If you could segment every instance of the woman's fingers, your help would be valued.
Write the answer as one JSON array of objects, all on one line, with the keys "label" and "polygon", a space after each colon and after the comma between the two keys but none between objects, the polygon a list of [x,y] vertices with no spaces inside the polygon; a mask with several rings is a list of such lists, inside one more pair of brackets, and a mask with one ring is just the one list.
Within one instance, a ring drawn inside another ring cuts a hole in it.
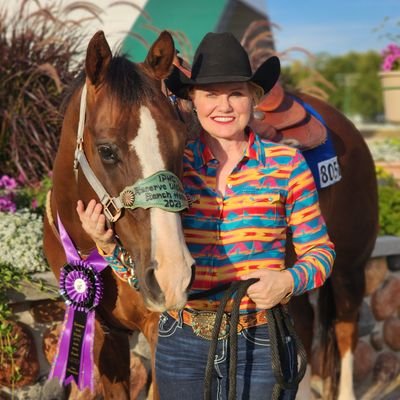
[{"label": "woman's fingers", "polygon": [[91,208],[92,211],[90,215],[91,220],[97,223],[97,222],[102,214],[102,210],[103,208],[101,203],[95,203],[93,208]]},{"label": "woman's fingers", "polygon": [[76,209],[84,229],[89,235],[94,236],[102,235],[106,232],[105,225],[105,217],[102,213],[102,205],[94,200],[93,199],[89,201],[89,202],[85,210],[82,200],[78,200]]},{"label": "woman's fingers", "polygon": [[84,231],[95,241],[96,245],[102,249],[107,253],[112,252],[115,246],[115,241],[113,229],[106,229],[106,218],[102,212],[103,208],[101,204],[92,199],[89,202],[86,208],[81,200],[78,200],[76,209],[80,219]]}]

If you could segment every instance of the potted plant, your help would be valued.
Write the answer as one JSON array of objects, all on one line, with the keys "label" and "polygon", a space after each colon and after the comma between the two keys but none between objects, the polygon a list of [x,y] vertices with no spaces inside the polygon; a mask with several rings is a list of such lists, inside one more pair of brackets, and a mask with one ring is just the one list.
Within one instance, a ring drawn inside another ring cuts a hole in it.
[{"label": "potted plant", "polygon": [[394,43],[390,43],[383,51],[382,54],[383,59],[380,74],[383,92],[383,96],[385,112],[385,119],[389,122],[400,123],[400,46]]}]

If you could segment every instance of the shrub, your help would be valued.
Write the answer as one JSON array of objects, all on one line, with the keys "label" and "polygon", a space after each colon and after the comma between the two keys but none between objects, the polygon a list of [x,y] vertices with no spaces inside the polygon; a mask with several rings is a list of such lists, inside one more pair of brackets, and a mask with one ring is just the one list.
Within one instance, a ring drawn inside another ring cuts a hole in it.
[{"label": "shrub", "polygon": [[385,138],[384,140],[380,139],[368,142],[368,146],[375,161],[383,161],[385,162],[400,161],[400,139],[396,138]]},{"label": "shrub", "polygon": [[79,21],[67,18],[69,13],[80,6],[90,12],[90,2],[79,2],[74,6],[62,7],[62,1],[47,3],[44,7],[39,0],[26,0],[19,2],[21,8],[9,17],[5,11],[0,11],[0,52],[2,61],[0,65],[0,171],[15,176],[21,175],[25,182],[36,182],[50,171],[57,147],[61,124],[61,117],[59,109],[62,98],[61,93],[63,89],[76,75],[81,68],[80,64],[76,61],[81,52],[82,42],[86,40],[81,28],[85,21]]},{"label": "shrub", "polygon": [[380,167],[376,168],[378,183],[379,215],[379,219],[380,235],[391,235],[400,236],[400,188],[397,184],[393,176]]}]

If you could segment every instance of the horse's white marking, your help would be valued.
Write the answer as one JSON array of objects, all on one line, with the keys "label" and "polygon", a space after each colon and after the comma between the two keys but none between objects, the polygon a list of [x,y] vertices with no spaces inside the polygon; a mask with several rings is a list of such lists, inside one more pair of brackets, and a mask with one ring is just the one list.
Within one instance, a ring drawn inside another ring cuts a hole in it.
[{"label": "horse's white marking", "polygon": [[311,368],[310,364],[307,364],[307,366],[305,374],[302,380],[299,385],[298,391],[296,396],[296,400],[308,400],[312,399],[311,382]]},{"label": "horse's white marking", "polygon": [[149,109],[143,106],[140,109],[140,126],[136,138],[130,142],[130,148],[135,150],[139,160],[143,173],[143,177],[145,178],[157,172],[166,168],[161,156],[158,135],[157,127]]},{"label": "horse's white marking", "polygon": [[[157,265],[155,273],[158,282],[165,296],[166,302],[165,306],[171,308],[178,307],[182,307],[186,301],[185,289],[187,289],[191,276],[191,266],[194,262],[186,246],[182,230],[180,217],[178,213],[167,212],[157,208],[150,209],[151,227],[151,259],[156,261]],[[145,178],[161,170],[166,170],[165,165],[160,152],[160,146],[158,135],[157,126],[151,114],[150,110],[146,107],[142,106],[140,110],[140,125],[136,138],[130,142],[130,149],[135,151],[139,160]],[[149,304],[154,310],[161,311],[159,305]]]},{"label": "horse's white marking", "polygon": [[352,351],[349,349],[345,354],[341,361],[340,385],[339,387],[338,400],[354,400],[356,399],[353,388],[353,363],[354,357]]}]

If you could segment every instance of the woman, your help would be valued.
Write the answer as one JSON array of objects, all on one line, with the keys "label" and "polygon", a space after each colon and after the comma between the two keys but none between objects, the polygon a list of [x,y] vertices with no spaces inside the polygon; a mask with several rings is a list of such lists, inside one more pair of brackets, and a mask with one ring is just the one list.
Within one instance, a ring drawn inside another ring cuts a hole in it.
[{"label": "woman", "polygon": [[[335,254],[319,209],[317,194],[312,175],[300,153],[295,149],[259,139],[248,126],[256,100],[271,89],[278,79],[280,71],[279,59],[271,57],[252,75],[248,55],[238,41],[229,33],[209,33],[204,37],[195,54],[191,77],[187,78],[176,69],[168,83],[169,87],[177,96],[191,100],[202,128],[198,138],[188,143],[185,153],[183,183],[192,205],[183,215],[183,225],[187,244],[196,262],[195,276],[190,292],[197,294],[233,281],[257,278],[258,282],[251,285],[241,302],[238,335],[237,393],[240,399],[270,399],[275,380],[271,365],[271,355],[265,310],[323,284],[330,273]],[[159,338],[156,355],[156,379],[162,399],[203,399],[204,373],[210,341],[210,327],[207,323],[214,317],[223,293],[207,292],[206,297],[188,301],[184,310],[173,311],[160,315]],[[118,253],[111,230],[105,230],[100,204],[91,201],[85,211],[81,201],[77,209],[84,228],[104,252],[108,253],[110,262],[117,262]],[[213,399],[225,399],[228,392],[229,344],[226,335],[221,331],[214,364]],[[286,269],[284,263],[287,230],[291,233],[297,259],[292,268]],[[287,341],[288,351],[292,356],[284,367],[284,373],[289,379],[296,366],[296,358],[290,337]],[[232,299],[225,308],[227,319],[232,307]],[[294,398],[295,393],[287,391],[282,398]]]}]

